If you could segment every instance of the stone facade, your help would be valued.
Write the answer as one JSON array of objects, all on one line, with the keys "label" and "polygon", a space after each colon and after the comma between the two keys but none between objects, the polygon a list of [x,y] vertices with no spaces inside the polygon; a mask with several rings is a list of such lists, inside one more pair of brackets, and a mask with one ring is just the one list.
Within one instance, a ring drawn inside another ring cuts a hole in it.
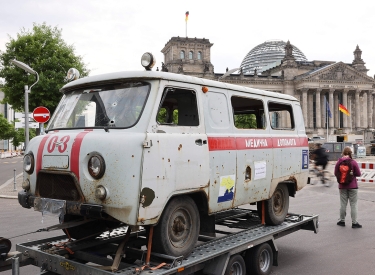
[{"label": "stone facade", "polygon": [[[373,109],[375,102],[374,94],[375,86],[374,78],[367,76],[367,69],[361,57],[362,52],[357,45],[354,54],[354,61],[350,64],[341,62],[325,61],[296,61],[293,55],[293,49],[288,40],[285,49],[285,55],[280,65],[269,69],[259,74],[243,74],[241,68],[231,75],[227,68],[227,73],[214,73],[214,68],[210,59],[210,49],[213,44],[206,39],[172,37],[162,50],[164,57],[163,67],[166,71],[222,81],[228,83],[292,95],[299,99],[301,104],[307,133],[322,135],[328,130],[329,134],[334,134],[338,128],[345,133],[352,133],[375,128],[375,113]],[[350,117],[339,111],[339,104],[343,105],[348,109]],[[327,105],[332,115],[328,116]],[[200,58],[197,56],[200,51]]]}]

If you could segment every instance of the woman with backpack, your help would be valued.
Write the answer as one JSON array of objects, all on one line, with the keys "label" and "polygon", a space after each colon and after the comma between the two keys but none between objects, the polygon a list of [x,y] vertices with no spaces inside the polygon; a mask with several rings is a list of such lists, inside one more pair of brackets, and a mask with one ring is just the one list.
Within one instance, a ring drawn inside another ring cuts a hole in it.
[{"label": "woman with backpack", "polygon": [[336,225],[345,226],[346,209],[348,200],[350,204],[352,223],[352,228],[362,228],[362,225],[359,224],[357,220],[357,209],[358,189],[358,185],[356,177],[359,177],[361,174],[358,164],[355,160],[352,159],[352,151],[350,147],[345,147],[342,153],[342,157],[336,162],[334,173],[336,177],[339,184],[340,200],[341,205],[340,210],[340,218]]}]

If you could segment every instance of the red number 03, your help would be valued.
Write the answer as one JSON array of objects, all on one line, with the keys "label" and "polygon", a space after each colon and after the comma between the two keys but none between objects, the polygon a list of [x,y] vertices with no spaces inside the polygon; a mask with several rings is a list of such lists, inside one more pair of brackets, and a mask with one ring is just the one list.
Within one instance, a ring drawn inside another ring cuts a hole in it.
[{"label": "red number 03", "polygon": [[48,144],[47,149],[48,152],[51,153],[54,151],[54,150],[56,146],[58,150],[61,154],[62,153],[67,149],[67,142],[69,141],[70,137],[71,136],[63,136],[58,142],[58,138],[59,137],[55,136],[51,138]]}]

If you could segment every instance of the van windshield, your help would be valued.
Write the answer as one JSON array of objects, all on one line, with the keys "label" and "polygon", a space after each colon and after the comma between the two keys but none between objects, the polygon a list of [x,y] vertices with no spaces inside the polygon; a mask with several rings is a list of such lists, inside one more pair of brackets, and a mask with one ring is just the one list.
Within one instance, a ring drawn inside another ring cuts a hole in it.
[{"label": "van windshield", "polygon": [[108,127],[119,128],[128,128],[134,126],[138,121],[141,116],[143,110],[150,90],[150,84],[141,82],[133,82],[129,83],[114,84],[81,89],[70,92],[64,95],[59,104],[46,130],[59,129],[94,128],[104,128]]}]

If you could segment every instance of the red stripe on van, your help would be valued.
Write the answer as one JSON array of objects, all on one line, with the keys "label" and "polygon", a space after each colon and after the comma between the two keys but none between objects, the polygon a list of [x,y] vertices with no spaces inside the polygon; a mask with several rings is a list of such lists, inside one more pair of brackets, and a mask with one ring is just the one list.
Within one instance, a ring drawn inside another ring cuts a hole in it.
[{"label": "red stripe on van", "polygon": [[258,137],[208,137],[209,151],[230,150],[238,150],[259,149],[282,148],[308,147],[308,141],[306,137]]},{"label": "red stripe on van", "polygon": [[52,136],[48,134],[46,135],[45,135],[39,145],[37,154],[36,167],[36,176],[41,168],[42,164],[42,160],[44,148],[46,142],[49,137],[51,137]]},{"label": "red stripe on van", "polygon": [[93,130],[89,130],[80,133],[76,136],[73,142],[71,151],[70,162],[70,169],[76,176],[79,182],[79,158],[81,146],[84,136]]}]

